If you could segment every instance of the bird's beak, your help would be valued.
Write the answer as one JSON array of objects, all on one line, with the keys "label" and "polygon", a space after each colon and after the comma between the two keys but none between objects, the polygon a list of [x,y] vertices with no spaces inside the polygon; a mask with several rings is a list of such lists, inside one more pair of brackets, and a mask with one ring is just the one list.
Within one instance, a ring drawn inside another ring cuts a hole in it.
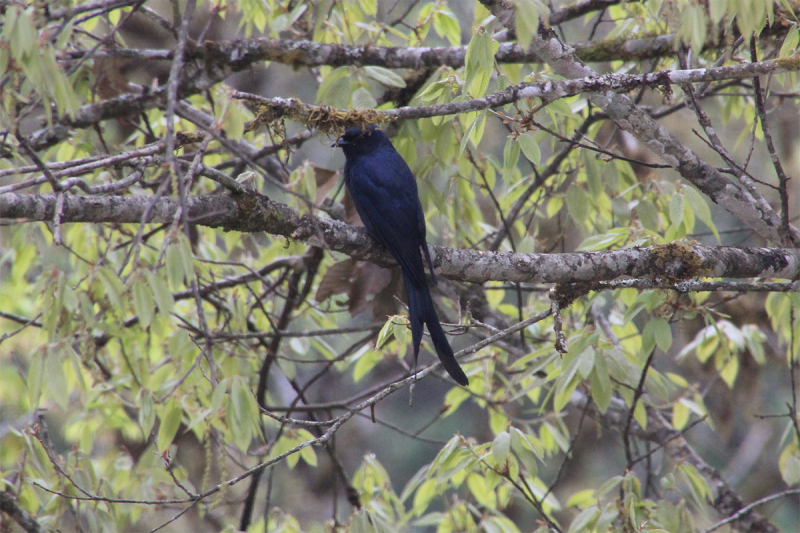
[{"label": "bird's beak", "polygon": [[336,141],[331,144],[331,147],[340,147],[347,143],[340,137],[336,139]]}]

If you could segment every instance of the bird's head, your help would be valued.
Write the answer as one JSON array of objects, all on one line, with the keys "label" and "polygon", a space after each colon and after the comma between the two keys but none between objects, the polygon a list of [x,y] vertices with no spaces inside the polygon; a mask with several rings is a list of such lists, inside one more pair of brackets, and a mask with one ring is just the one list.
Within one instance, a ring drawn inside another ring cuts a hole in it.
[{"label": "bird's head", "polygon": [[383,132],[374,124],[365,128],[359,127],[352,127],[347,129],[331,146],[334,147],[341,147],[347,157],[368,153],[375,149],[387,140]]}]

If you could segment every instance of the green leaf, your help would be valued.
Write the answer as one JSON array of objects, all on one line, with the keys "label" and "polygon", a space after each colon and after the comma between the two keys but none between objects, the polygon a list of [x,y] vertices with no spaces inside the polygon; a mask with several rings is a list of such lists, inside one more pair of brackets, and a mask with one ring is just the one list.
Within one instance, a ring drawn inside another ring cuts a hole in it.
[{"label": "green leaf", "polygon": [[478,32],[474,35],[468,46],[465,59],[465,81],[464,86],[472,98],[480,98],[486,93],[494,68],[494,55],[496,47],[499,43],[494,42],[491,35],[480,27]]},{"label": "green leaf", "polygon": [[229,401],[228,422],[230,424],[233,435],[234,444],[241,450],[246,452],[249,447],[252,438],[254,417],[257,416],[257,410],[254,414],[251,409],[251,395],[241,379],[233,379],[231,385],[231,389]]},{"label": "green leaf", "polygon": [[178,290],[182,288],[184,280],[184,273],[185,271],[182,262],[182,258],[179,244],[173,241],[167,248],[165,256],[166,256],[166,267],[168,276],[169,284],[172,290]]},{"label": "green leaf", "polygon": [[477,115],[475,119],[468,126],[462,139],[460,146],[460,154],[463,154],[468,142],[472,142],[473,146],[477,148],[483,136],[486,120],[486,113],[484,112]]},{"label": "green leaf", "polygon": [[429,477],[434,475],[438,469],[442,467],[442,465],[449,461],[459,445],[460,441],[460,437],[457,435],[450,439],[446,445],[441,449],[432,463],[428,472]]},{"label": "green leaf", "polygon": [[607,480],[595,489],[595,498],[601,498],[615,488],[625,479],[621,476],[616,476]]},{"label": "green leaf", "polygon": [[569,498],[565,505],[567,507],[576,507],[585,508],[596,503],[597,499],[593,489],[584,489],[576,492]]},{"label": "green leaf", "polygon": [[155,307],[154,301],[151,292],[143,280],[138,280],[133,283],[132,289],[133,303],[133,308],[138,316],[140,325],[146,329],[150,324],[154,315]]},{"label": "green leaf", "polygon": [[660,230],[661,218],[659,211],[653,204],[653,203],[645,199],[641,199],[636,206],[634,211],[645,229],[656,232]]},{"label": "green leaf", "polygon": [[311,446],[307,446],[300,451],[300,457],[304,462],[313,467],[318,467],[318,462],[316,454],[314,450]]},{"label": "green leaf", "polygon": [[[683,41],[691,45],[692,50],[702,50],[706,40],[707,34],[707,24],[704,7],[691,4],[684,4],[680,13],[682,17],[681,23],[679,24],[677,34]],[[742,34],[748,35],[753,32],[742,28]]]},{"label": "green leaf", "polygon": [[603,357],[597,357],[597,363],[594,368],[591,375],[591,389],[592,398],[601,413],[605,413],[610,403],[613,393],[613,388],[610,382],[610,377]]},{"label": "green leaf", "polygon": [[377,350],[368,350],[359,357],[353,370],[353,378],[355,382],[357,382],[373,369],[383,358],[383,354]]},{"label": "green leaf", "polygon": [[205,408],[199,410],[195,412],[191,419],[186,426],[185,432],[194,430],[195,434],[200,438],[205,432],[200,430],[204,428],[204,426],[199,427],[197,431],[193,429],[204,420],[213,411],[209,408]]},{"label": "green leaf", "polygon": [[719,371],[719,375],[728,386],[730,388],[732,388],[738,374],[739,368],[739,360],[737,355],[734,353],[729,355],[728,359]]},{"label": "green leaf", "polygon": [[279,15],[274,19],[270,29],[273,34],[277,35],[284,31],[289,30],[293,25],[302,15],[306,11],[308,6],[302,2],[289,13]]},{"label": "green leaf", "polygon": [[161,421],[156,442],[156,446],[159,452],[163,453],[167,451],[178,431],[182,418],[183,412],[176,398],[170,398],[162,412],[160,418]]},{"label": "green leaf", "polygon": [[779,55],[782,58],[789,57],[797,51],[798,43],[800,43],[800,32],[797,25],[793,25],[788,31],[780,50]]},{"label": "green leaf", "polygon": [[476,473],[471,473],[467,479],[467,486],[472,494],[478,502],[478,503],[487,508],[492,509],[496,508],[497,503],[495,491],[487,486],[486,478]]},{"label": "green leaf", "polygon": [[368,89],[364,87],[360,87],[353,92],[352,99],[352,107],[357,110],[368,109],[373,109],[377,106],[377,102]]},{"label": "green leaf", "polygon": [[108,13],[109,22],[110,22],[112,26],[116,26],[120,20],[121,16],[124,12],[120,9],[114,9]]},{"label": "green leaf", "polygon": [[377,4],[378,4],[377,0],[360,0],[359,5],[365,15],[373,17],[377,14]]},{"label": "green leaf", "polygon": [[594,251],[607,249],[618,243],[626,240],[630,233],[630,228],[615,228],[605,234],[591,236],[587,238],[577,247],[576,251]]},{"label": "green leaf", "polygon": [[48,338],[53,339],[55,336],[59,316],[61,311],[57,305],[53,287],[48,286],[44,289],[42,301],[42,307],[43,311],[42,320],[43,328],[48,334]]},{"label": "green leaf", "polygon": [[505,516],[499,515],[497,516],[493,516],[482,520],[481,525],[486,533],[519,533],[520,531],[514,522]]},{"label": "green leaf", "polygon": [[174,305],[174,299],[166,281],[158,276],[148,269],[146,269],[145,272],[152,294],[157,305],[159,313],[166,318],[172,312]]},{"label": "green leaf", "polygon": [[431,501],[440,494],[437,488],[437,482],[432,479],[428,479],[421,484],[415,493],[412,508],[416,516],[421,516],[427,509]]},{"label": "green leaf", "polygon": [[678,401],[673,405],[672,424],[676,430],[682,430],[686,425],[688,421],[689,417],[690,411],[686,405],[682,401]]},{"label": "green leaf", "polygon": [[490,428],[493,433],[497,434],[507,429],[509,423],[508,418],[501,409],[495,408],[491,408],[489,411],[489,420]]},{"label": "green leaf", "polygon": [[188,239],[183,233],[178,237],[181,260],[181,265],[183,268],[185,278],[188,283],[194,281],[195,274],[194,267],[194,255],[191,248],[191,244]]},{"label": "green leaf", "polygon": [[536,141],[533,133],[528,132],[518,136],[518,141],[522,152],[528,160],[535,165],[539,165],[541,158],[541,152],[537,141]]},{"label": "green leaf", "polygon": [[386,86],[402,88],[406,87],[406,84],[402,77],[390,70],[382,67],[374,66],[363,67],[366,75],[374,80],[379,82]]},{"label": "green leaf", "polygon": [[515,454],[523,464],[530,477],[535,477],[538,471],[537,452],[535,447],[528,436],[515,427],[511,427],[509,431],[511,439],[511,446]]},{"label": "green leaf", "polygon": [[800,484],[800,452],[796,443],[791,443],[782,452],[779,459],[779,468],[783,479],[789,487]]},{"label": "green leaf", "polygon": [[514,171],[515,171],[520,152],[520,144],[511,138],[508,138],[504,148],[503,173],[503,178],[509,185]]},{"label": "green leaf", "polygon": [[645,352],[649,351],[646,347],[656,346],[664,352],[668,351],[672,342],[672,332],[669,324],[664,318],[652,318],[645,326],[643,333],[643,348]]},{"label": "green leaf", "polygon": [[409,329],[406,323],[393,323],[393,335],[397,342],[399,346],[404,346],[406,343]]},{"label": "green leaf", "polygon": [[694,213],[713,233],[717,239],[718,243],[720,240],[719,233],[713,221],[709,207],[703,195],[692,187],[688,186],[684,187],[684,189],[686,200]]},{"label": "green leaf", "polygon": [[74,21],[70,19],[67,23],[59,33],[54,46],[56,50],[60,50],[64,49],[69,41],[73,34],[74,28]]},{"label": "green leaf", "polygon": [[179,329],[170,336],[168,343],[168,353],[176,360],[181,360],[194,351],[195,345],[187,332],[183,329]]},{"label": "green leaf", "polygon": [[41,348],[37,349],[31,360],[26,381],[29,402],[32,407],[38,407],[40,399],[44,372],[44,360]]},{"label": "green leaf", "polygon": [[114,309],[121,313],[123,308],[122,303],[122,295],[125,291],[125,287],[115,272],[108,267],[102,267],[96,271],[105,291],[105,293]]},{"label": "green leaf", "polygon": [[564,117],[571,117],[576,116],[572,109],[567,99],[559,99],[554,101],[549,102],[546,108],[553,118],[554,122],[557,122],[556,116],[560,115]]},{"label": "green leaf", "polygon": [[325,75],[317,91],[317,102],[324,103],[337,107],[346,107],[351,100],[353,80],[350,76],[352,69],[348,66],[337,68]]},{"label": "green leaf", "polygon": [[445,394],[444,404],[447,408],[445,415],[446,416],[452,413],[467,399],[473,395],[467,388],[455,387],[450,389],[446,395]]},{"label": "green leaf", "polygon": [[[318,463],[315,451],[311,446],[307,446],[299,452],[299,458],[304,459],[302,460],[311,466],[316,467]],[[307,430],[301,428],[296,430],[295,435],[295,446],[307,442],[315,440],[315,437]]]},{"label": "green leaf", "polygon": [[153,399],[151,391],[142,389],[140,396],[140,406],[138,416],[138,421],[144,437],[146,439],[148,438],[154,425],[156,413]]},{"label": "green leaf", "polygon": [[577,358],[577,371],[580,376],[585,379],[590,375],[595,363],[595,351],[592,346],[588,346]]},{"label": "green leaf", "polygon": [[634,409],[634,418],[639,424],[643,430],[646,430],[648,421],[646,411],[646,407],[643,401],[638,401]]},{"label": "green leaf", "polygon": [[224,124],[224,128],[228,139],[241,139],[244,133],[244,129],[246,120],[243,111],[235,101],[230,101],[225,109]]},{"label": "green leaf", "polygon": [[427,474],[429,469],[427,465],[425,465],[416,472],[406,484],[400,496],[400,502],[405,503],[410,495],[421,485],[421,483],[427,479]]},{"label": "green leaf", "polygon": [[454,14],[446,7],[440,7],[433,13],[433,23],[436,33],[440,36],[447,38],[452,47],[461,45],[461,29],[458,21]]},{"label": "green leaf", "polygon": [[[575,375],[573,372],[570,378],[564,375],[560,376],[557,382],[554,396],[553,397],[553,407],[555,412],[559,412],[567,405],[581,380],[575,379]],[[577,368],[575,365],[575,371]]]},{"label": "green leaf", "polygon": [[600,515],[601,511],[598,507],[594,506],[585,509],[573,520],[567,533],[576,533],[580,531],[587,531],[591,529],[591,525],[597,518]]},{"label": "green leaf", "polygon": [[533,36],[537,31],[540,17],[548,12],[548,7],[540,0],[515,0],[516,14],[516,30],[519,44],[524,49],[528,49]]},{"label": "green leaf", "polygon": [[492,444],[492,454],[498,465],[503,465],[507,462],[510,449],[511,437],[507,431],[503,431],[496,436]]},{"label": "green leaf", "polygon": [[214,413],[220,413],[227,403],[226,401],[228,397],[227,393],[228,383],[228,377],[219,382],[214,389],[211,399],[211,407]]},{"label": "green leaf", "polygon": [[55,353],[50,352],[45,358],[44,363],[44,374],[46,377],[47,396],[62,408],[66,410],[69,400],[69,389],[64,371],[63,359]]},{"label": "green leaf", "polygon": [[566,198],[566,202],[570,215],[579,226],[583,226],[591,211],[591,202],[587,192],[581,186],[573,185],[567,189]]},{"label": "green leaf", "polygon": [[545,422],[541,428],[541,433],[542,437],[549,436],[563,452],[567,451],[570,445],[569,440],[565,435],[549,422]]},{"label": "green leaf", "polygon": [[712,492],[706,480],[693,465],[684,463],[677,467],[679,472],[685,476],[685,478],[689,483],[697,504],[702,508],[705,507],[705,502],[713,500]]},{"label": "green leaf", "polygon": [[682,223],[684,216],[685,202],[684,195],[680,193],[675,193],[670,201],[669,210],[670,222],[675,226],[679,225]]},{"label": "green leaf", "polygon": [[[395,320],[400,316],[398,315],[389,317],[382,327],[379,333],[378,337],[376,341],[375,350],[379,349],[393,336],[394,332],[393,326]],[[406,319],[404,316],[402,318]]]}]

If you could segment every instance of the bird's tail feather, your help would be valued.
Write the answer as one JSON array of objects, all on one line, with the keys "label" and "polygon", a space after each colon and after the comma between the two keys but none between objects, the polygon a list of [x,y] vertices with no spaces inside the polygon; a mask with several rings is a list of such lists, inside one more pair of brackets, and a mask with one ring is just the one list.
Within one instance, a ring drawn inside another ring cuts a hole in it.
[{"label": "bird's tail feather", "polygon": [[426,324],[438,356],[447,373],[458,383],[464,386],[468,385],[469,380],[459,365],[439,321],[429,289],[426,285],[420,287],[415,285],[408,277],[404,276],[409,308],[409,318],[411,323],[412,337],[415,359],[415,363],[419,352],[423,331],[423,324]]}]

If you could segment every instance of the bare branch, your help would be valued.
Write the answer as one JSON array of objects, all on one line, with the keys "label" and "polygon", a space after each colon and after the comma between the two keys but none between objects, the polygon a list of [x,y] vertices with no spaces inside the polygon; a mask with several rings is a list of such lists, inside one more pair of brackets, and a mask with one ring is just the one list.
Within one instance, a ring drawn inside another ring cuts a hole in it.
[{"label": "bare branch", "polygon": [[[794,279],[800,275],[800,249],[714,247],[668,244],[651,247],[610,251],[557,254],[519,254],[450,249],[431,247],[437,273],[449,279],[479,283],[489,281],[567,283],[608,280],[623,276],[646,278],[690,279],[698,276],[739,278],[760,277]],[[187,198],[188,217],[200,225],[244,232],[266,232],[346,254],[358,260],[366,260],[389,266],[394,264],[388,253],[377,245],[363,229],[330,219],[300,214],[288,206],[255,193],[242,195],[211,195]],[[61,222],[118,223],[140,223],[150,200],[144,197],[86,196],[67,195]],[[0,219],[24,219],[28,221],[48,221],[53,219],[57,200],[55,194],[27,195],[10,193],[0,196]],[[148,223],[170,223],[180,205],[176,199],[160,198],[152,207]]]},{"label": "bare branch", "polygon": [[[753,88],[755,96],[756,108],[764,138],[771,159],[778,179],[778,187],[781,200],[781,231],[785,232],[787,236],[790,235],[790,223],[788,183],[790,179],[784,170],[779,155],[776,150],[767,120],[767,114],[764,102],[764,95],[762,91],[760,78],[757,76],[753,78]],[[751,54],[753,62],[757,61],[756,41],[754,37],[751,41]]]},{"label": "bare branch", "polygon": [[[540,98],[547,102],[584,93],[603,95],[605,99],[607,93],[623,93],[643,87],[668,86],[672,84],[679,84],[749,78],[758,74],[777,73],[800,70],[800,61],[776,60],[714,68],[662,71],[640,75],[623,74],[589,75],[582,78],[553,82],[521,83],[481,98],[421,107],[404,107],[382,111],[372,111],[373,115],[380,120],[405,120],[458,114],[499,107],[526,99]],[[346,110],[334,110],[328,107],[310,105],[293,98],[266,98],[243,92],[235,91],[231,94],[236,98],[250,100],[269,107],[270,112],[321,127],[320,117],[328,118],[335,113],[347,115]],[[352,117],[342,116],[341,120],[357,121],[359,114],[353,113]]]}]

